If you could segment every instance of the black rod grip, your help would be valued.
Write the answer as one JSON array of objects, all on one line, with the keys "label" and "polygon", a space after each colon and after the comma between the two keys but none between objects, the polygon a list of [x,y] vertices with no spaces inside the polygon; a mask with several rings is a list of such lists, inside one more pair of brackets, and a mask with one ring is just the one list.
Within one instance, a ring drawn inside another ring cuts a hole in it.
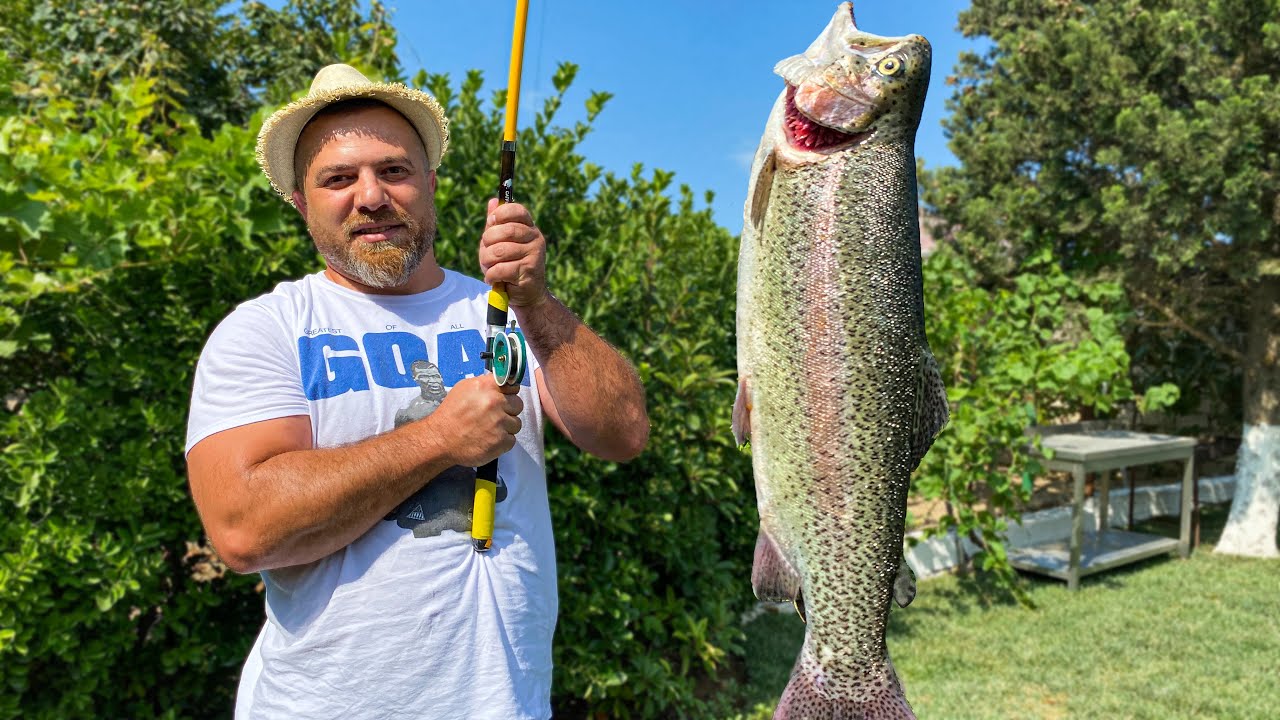
[{"label": "black rod grip", "polygon": [[500,180],[498,194],[499,204],[506,204],[514,201],[513,184],[515,167],[516,141],[503,141],[500,157]]},{"label": "black rod grip", "polygon": [[497,480],[497,473],[498,461],[495,457],[495,459],[485,464],[477,469],[477,477],[484,480],[495,481]]}]

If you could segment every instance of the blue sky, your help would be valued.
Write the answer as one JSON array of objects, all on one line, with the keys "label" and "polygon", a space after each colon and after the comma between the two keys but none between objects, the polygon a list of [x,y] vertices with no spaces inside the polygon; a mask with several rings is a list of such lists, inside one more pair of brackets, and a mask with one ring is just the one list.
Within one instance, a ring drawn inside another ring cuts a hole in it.
[{"label": "blue sky", "polygon": [[[715,0],[627,3],[578,0],[530,0],[519,120],[523,128],[552,87],[551,77],[559,61],[572,61],[581,67],[559,118],[566,124],[583,116],[582,105],[592,89],[614,93],[582,150],[589,160],[622,175],[636,162],[676,172],[676,183],[689,184],[701,204],[703,190],[715,191],[714,218],[732,232],[739,233],[749,167],[769,111],[783,83],[771,70],[777,61],[803,51],[829,21],[838,4],[832,0],[742,1]],[[471,68],[483,70],[487,91],[506,86],[515,0],[391,0],[402,65],[410,77],[420,68],[449,75],[456,84]],[[961,51],[979,47],[956,32],[957,14],[968,7],[968,0],[865,0],[854,4],[859,28],[886,37],[918,33],[929,39],[934,49],[932,77],[916,150],[929,168],[955,164],[940,125],[950,93],[945,83]]]}]

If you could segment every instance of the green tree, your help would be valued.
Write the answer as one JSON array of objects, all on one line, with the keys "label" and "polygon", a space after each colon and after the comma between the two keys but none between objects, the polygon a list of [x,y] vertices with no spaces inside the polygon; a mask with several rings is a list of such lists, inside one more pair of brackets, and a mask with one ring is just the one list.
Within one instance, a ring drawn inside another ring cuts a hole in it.
[{"label": "green tree", "polygon": [[358,0],[290,0],[277,10],[258,2],[246,2],[234,13],[224,12],[225,0],[140,0],[105,3],[92,0],[14,0],[0,6],[0,47],[16,66],[21,80],[17,95],[29,104],[40,104],[57,97],[74,98],[78,106],[91,108],[110,100],[113,83],[140,75],[153,79],[157,101],[152,109],[158,120],[177,109],[195,118],[206,134],[225,123],[243,126],[264,101],[278,104],[309,83],[316,70],[332,62],[349,62],[378,76],[397,78],[396,38],[385,7],[375,0],[364,13]]},{"label": "green tree", "polygon": [[1232,408],[1245,427],[1233,520],[1247,536],[1267,538],[1262,551],[1272,553],[1280,501],[1280,313],[1277,303],[1280,244],[1280,3],[1275,0],[1099,0],[1095,2],[977,0],[959,19],[966,36],[988,36],[993,44],[985,55],[964,55],[951,82],[956,86],[946,127],[960,165],[925,176],[925,198],[956,230],[956,245],[987,287],[1003,287],[1046,247],[1070,276],[1120,282],[1133,312],[1128,339],[1142,385],[1173,379],[1186,390],[1183,408],[1232,398],[1243,374],[1243,405]]}]

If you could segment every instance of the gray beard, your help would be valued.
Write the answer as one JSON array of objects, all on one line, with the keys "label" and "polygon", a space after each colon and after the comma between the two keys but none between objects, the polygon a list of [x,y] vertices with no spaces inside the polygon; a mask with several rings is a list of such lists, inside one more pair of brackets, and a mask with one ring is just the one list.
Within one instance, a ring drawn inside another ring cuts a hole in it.
[{"label": "gray beard", "polygon": [[354,244],[349,241],[318,248],[329,267],[341,274],[365,286],[380,289],[396,288],[406,283],[420,266],[423,259],[434,246],[435,225],[432,221],[405,247],[390,241],[383,241],[362,246],[363,252],[358,254],[353,251]]},{"label": "gray beard", "polygon": [[388,289],[403,285],[421,265],[422,260],[434,244],[429,238],[419,238],[409,247],[401,247],[389,241],[380,242],[365,246],[369,253],[378,255],[376,265],[356,257],[348,245],[322,254],[328,264],[340,273],[366,286],[381,289]]}]

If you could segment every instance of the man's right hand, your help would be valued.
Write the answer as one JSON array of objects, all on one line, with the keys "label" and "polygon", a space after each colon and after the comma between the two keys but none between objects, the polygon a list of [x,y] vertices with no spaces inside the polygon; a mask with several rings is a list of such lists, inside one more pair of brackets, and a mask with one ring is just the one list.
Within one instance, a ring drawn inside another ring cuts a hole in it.
[{"label": "man's right hand", "polygon": [[430,427],[432,432],[454,440],[446,450],[458,466],[479,467],[512,449],[515,443],[515,437],[522,425],[519,415],[523,408],[523,402],[518,394],[520,385],[498,386],[490,373],[462,380],[454,385],[440,405],[433,413],[420,421]]}]

